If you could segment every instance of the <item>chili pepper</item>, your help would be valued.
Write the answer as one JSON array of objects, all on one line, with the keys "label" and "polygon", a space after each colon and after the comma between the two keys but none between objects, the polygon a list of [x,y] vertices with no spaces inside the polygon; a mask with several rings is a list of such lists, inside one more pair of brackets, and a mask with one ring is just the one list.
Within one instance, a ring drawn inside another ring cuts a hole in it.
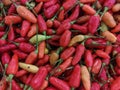
[{"label": "chili pepper", "polygon": [[62,4],[62,6],[65,11],[70,9],[71,7],[77,3],[77,0],[68,0]]},{"label": "chili pepper", "polygon": [[3,77],[0,82],[0,90],[6,90],[7,86],[7,82],[5,77]]},{"label": "chili pepper", "polygon": [[90,90],[91,86],[90,77],[90,75],[86,66],[81,66],[81,78],[83,85],[85,89],[86,90]]},{"label": "chili pepper", "polygon": [[34,25],[31,25],[30,29],[27,34],[27,37],[30,38],[36,34],[36,24],[32,24]]},{"label": "chili pepper", "polygon": [[111,30],[112,33],[116,33],[120,31],[120,24],[119,22],[115,28]]},{"label": "chili pepper", "polygon": [[59,1],[55,0],[51,0],[45,3],[44,4],[44,8],[48,8],[53,5],[54,5]]},{"label": "chili pepper", "polygon": [[47,31],[47,35],[52,35],[56,32],[52,29],[48,29]]},{"label": "chili pepper", "polygon": [[84,58],[86,66],[89,68],[90,71],[93,64],[93,60],[92,53],[90,50],[86,50],[85,53],[85,60]]},{"label": "chili pepper", "polygon": [[68,84],[64,81],[55,77],[50,77],[49,80],[52,85],[61,90],[70,90],[70,88]]},{"label": "chili pepper", "polygon": [[40,86],[40,90],[44,90],[48,85],[48,81],[46,80],[45,79],[41,87]]},{"label": "chili pepper", "polygon": [[47,30],[47,26],[44,19],[43,19],[42,15],[39,14],[37,18],[38,20],[38,22],[39,32],[42,33]]},{"label": "chili pepper", "polygon": [[16,15],[17,16],[13,15],[15,16],[11,15],[7,15],[9,16],[5,16],[5,24],[9,25],[14,24],[20,23],[22,20],[22,18],[20,16]]},{"label": "chili pepper", "polygon": [[56,88],[52,87],[47,87],[46,90],[58,90]]},{"label": "chili pepper", "polygon": [[34,8],[34,10],[37,14],[38,13],[41,11],[43,4],[43,2],[38,3]]},{"label": "chili pepper", "polygon": [[117,42],[120,42],[120,34],[118,34],[117,37]]},{"label": "chili pepper", "polygon": [[98,74],[102,65],[102,61],[98,58],[96,58],[93,63],[92,67],[91,72],[95,74]]},{"label": "chili pepper", "polygon": [[119,66],[115,66],[114,69],[116,74],[119,75],[120,75],[120,67]]},{"label": "chili pepper", "polygon": [[116,64],[120,67],[120,62],[119,64],[120,60],[120,55],[118,54],[115,59],[116,60]]},{"label": "chili pepper", "polygon": [[17,38],[14,40],[14,41],[18,43],[25,42],[26,41],[25,38],[21,37]]},{"label": "chili pepper", "polygon": [[[68,81],[69,85],[73,88],[75,88],[79,87],[80,83],[80,74],[81,70],[80,72],[80,67],[77,63],[77,66],[76,64],[71,75],[70,76],[69,83]],[[75,79],[75,77],[76,77],[76,78]]]},{"label": "chili pepper", "polygon": [[15,75],[16,77],[20,77],[28,73],[27,72],[26,70],[19,70]]},{"label": "chili pepper", "polygon": [[2,54],[1,60],[3,65],[5,65],[9,63],[11,58],[9,53],[5,52]]},{"label": "chili pepper", "polygon": [[82,16],[77,19],[77,23],[79,24],[87,22],[90,18],[90,16],[89,15],[85,15],[83,16]]},{"label": "chili pepper", "polygon": [[105,51],[108,55],[109,54],[113,51],[112,50],[113,47],[109,45],[110,46],[106,46]]},{"label": "chili pepper", "polygon": [[[25,83],[27,79],[27,75],[22,75],[24,76],[18,78],[20,78],[20,81],[22,81],[22,83]],[[23,87],[21,84],[21,89]]]},{"label": "chili pepper", "polygon": [[70,47],[66,49],[61,53],[60,58],[64,60],[65,60],[71,56],[72,56],[75,51],[75,48],[74,47]]},{"label": "chili pepper", "polygon": [[60,46],[64,47],[68,46],[69,43],[71,38],[71,32],[68,30],[66,30],[62,35],[60,39],[60,43],[59,41],[60,45]]},{"label": "chili pepper", "polygon": [[36,51],[32,51],[27,57],[25,61],[25,63],[31,64],[35,62],[37,58],[37,52]]},{"label": "chili pepper", "polygon": [[25,5],[28,1],[29,0],[20,0],[21,4]]},{"label": "chili pepper", "polygon": [[37,66],[40,66],[46,64],[49,60],[49,56],[48,55],[44,55],[43,58],[39,59],[38,63],[37,61]]},{"label": "chili pepper", "polygon": [[100,23],[100,19],[99,15],[94,15],[93,17],[92,15],[89,21],[88,28],[89,32],[92,34],[96,33],[98,27]]},{"label": "chili pepper", "polygon": [[96,50],[95,54],[96,53],[99,57],[101,57],[105,59],[110,58],[110,56],[105,52],[101,50]]},{"label": "chili pepper", "polygon": [[33,74],[29,74],[29,75],[26,81],[26,84],[29,85],[31,80],[32,80],[33,76],[35,75]]},{"label": "chili pepper", "polygon": [[0,38],[5,34],[4,30],[3,32],[2,30],[0,33]]},{"label": "chili pepper", "polygon": [[33,13],[26,8],[25,6],[20,5],[19,4],[16,8],[17,13],[22,17],[30,22],[35,23],[37,22],[37,20]]},{"label": "chili pepper", "polygon": [[105,7],[104,10],[106,8],[111,9],[115,3],[117,1],[115,0],[106,0],[103,5]]},{"label": "chili pepper", "polygon": [[15,34],[14,29],[12,25],[10,25],[10,29],[8,33],[8,40],[12,40],[11,41],[15,39]]},{"label": "chili pepper", "polygon": [[19,63],[19,67],[29,72],[34,73],[38,72],[39,68],[37,66],[33,65],[20,62]]},{"label": "chili pepper", "polygon": [[8,10],[8,15],[10,15],[16,12],[16,9],[13,3]]},{"label": "chili pepper", "polygon": [[81,44],[77,46],[76,49],[74,57],[72,61],[72,65],[76,65],[81,59],[83,54],[84,54],[85,49],[84,45]]},{"label": "chili pepper", "polygon": [[15,80],[12,80],[12,90],[22,90],[22,89],[17,83]]},{"label": "chili pepper", "polygon": [[119,90],[120,88],[119,84],[120,82],[120,77],[117,77],[112,83],[110,86],[111,88],[111,90]]},{"label": "chili pepper", "polygon": [[8,45],[1,46],[0,49],[0,53],[7,52],[7,51],[16,49],[16,46],[13,44],[6,44]]},{"label": "chili pepper", "polygon": [[25,37],[28,32],[30,28],[30,22],[29,22],[25,20],[22,22],[22,25],[20,35],[23,37]]},{"label": "chili pepper", "polygon": [[116,12],[120,11],[120,4],[118,3],[117,3],[112,7],[112,11],[115,12]]},{"label": "chili pepper", "polygon": [[48,2],[50,0],[36,0],[36,2]]},{"label": "chili pepper", "polygon": [[81,4],[80,2],[80,6],[81,6],[83,11],[88,14],[90,15],[94,15],[96,12],[92,7],[86,4]]},{"label": "chili pepper", "polygon": [[60,7],[59,4],[54,4],[56,5],[53,5],[46,9],[44,9],[44,14],[46,18],[52,18],[57,11],[57,9],[58,11]]},{"label": "chili pepper", "polygon": [[44,67],[40,67],[39,70],[32,79],[30,83],[30,84],[33,89],[39,89],[43,83],[46,77],[48,72],[46,68]]},{"label": "chili pepper", "polygon": [[113,43],[115,43],[117,39],[115,35],[109,31],[108,30],[107,26],[103,23],[101,25],[102,34],[101,32],[102,36],[103,36],[109,41]]},{"label": "chili pepper", "polygon": [[53,22],[53,26],[54,28],[58,28],[59,27],[61,23],[57,20],[54,20]]},{"label": "chili pepper", "polygon": [[40,43],[38,47],[38,52],[39,60],[41,57],[42,59],[45,53],[45,49],[46,45],[45,41],[44,41]]},{"label": "chili pepper", "polygon": [[83,34],[86,34],[88,30],[87,31],[87,27],[76,24],[73,24],[72,27],[72,29],[76,29],[74,30],[78,31]]},{"label": "chili pepper", "polygon": [[81,3],[91,3],[95,2],[95,0],[80,0]]},{"label": "chili pepper", "polygon": [[96,82],[93,82],[91,88],[91,90],[100,90],[100,84]]},{"label": "chili pepper", "polygon": [[15,53],[12,57],[12,58],[8,65],[7,69],[7,73],[9,76],[10,85],[10,89],[12,89],[12,85],[10,84],[12,84],[12,80],[13,76],[17,73],[18,69],[18,57]]},{"label": "chili pepper", "polygon": [[59,14],[57,19],[60,21],[63,21],[65,16],[64,17],[65,12],[64,8],[63,10],[61,10]]},{"label": "chili pepper", "polygon": [[19,50],[15,49],[17,50],[13,50],[13,53],[17,54],[19,58],[24,59],[28,56],[27,54],[23,52],[18,49]]}]

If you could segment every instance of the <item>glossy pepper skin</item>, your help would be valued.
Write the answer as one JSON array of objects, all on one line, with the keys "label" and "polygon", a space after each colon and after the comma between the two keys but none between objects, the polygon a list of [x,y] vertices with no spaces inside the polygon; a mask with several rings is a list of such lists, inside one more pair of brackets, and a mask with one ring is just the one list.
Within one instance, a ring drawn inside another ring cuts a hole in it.
[{"label": "glossy pepper skin", "polygon": [[56,77],[50,77],[49,80],[51,84],[60,90],[70,90],[70,88],[68,84],[64,81],[60,79],[59,79]]},{"label": "glossy pepper skin", "polygon": [[40,67],[39,70],[32,79],[30,83],[31,87],[34,89],[39,89],[44,81],[48,73],[47,69],[45,68],[47,67]]}]

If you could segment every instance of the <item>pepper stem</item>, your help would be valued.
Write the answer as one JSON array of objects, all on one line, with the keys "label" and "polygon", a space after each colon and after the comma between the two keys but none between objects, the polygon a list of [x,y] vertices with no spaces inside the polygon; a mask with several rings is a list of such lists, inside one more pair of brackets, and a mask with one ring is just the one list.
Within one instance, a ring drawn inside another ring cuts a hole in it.
[{"label": "pepper stem", "polygon": [[63,49],[63,47],[59,47],[56,52],[57,54],[61,54],[60,53]]},{"label": "pepper stem", "polygon": [[12,90],[12,80],[14,76],[13,74],[9,74],[8,79],[9,77],[10,85],[10,90]]},{"label": "pepper stem", "polygon": [[108,7],[105,7],[103,12],[100,18],[101,20],[103,16],[108,10]]},{"label": "pepper stem", "polygon": [[74,86],[73,88],[72,86],[71,90],[75,90]]},{"label": "pepper stem", "polygon": [[29,85],[25,85],[23,89],[23,90],[27,90],[28,86]]}]

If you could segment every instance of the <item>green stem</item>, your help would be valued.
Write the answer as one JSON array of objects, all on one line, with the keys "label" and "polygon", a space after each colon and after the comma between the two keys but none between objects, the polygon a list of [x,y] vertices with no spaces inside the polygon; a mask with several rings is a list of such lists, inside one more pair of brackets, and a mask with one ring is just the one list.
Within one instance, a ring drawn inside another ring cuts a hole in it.
[{"label": "green stem", "polygon": [[3,65],[5,66],[5,68],[3,76],[7,75],[6,74],[6,70],[8,66],[8,64]]},{"label": "green stem", "polygon": [[[64,60],[60,59],[55,62],[55,66],[58,67],[63,61]],[[57,64],[57,65],[56,66],[56,64]]]},{"label": "green stem", "polygon": [[10,90],[12,90],[12,80],[14,76],[13,74],[9,74],[8,78],[9,76],[10,86]]},{"label": "green stem", "polygon": [[32,87],[30,87],[26,90],[33,90]]},{"label": "green stem", "polygon": [[36,53],[38,53],[38,25],[36,25]]},{"label": "green stem", "polygon": [[23,90],[27,90],[28,86],[29,85],[25,85],[23,89]]},{"label": "green stem", "polygon": [[72,86],[71,90],[75,90],[74,86],[73,88]]},{"label": "green stem", "polygon": [[63,49],[63,47],[59,47],[56,52],[57,54],[61,54],[60,53]]},{"label": "green stem", "polygon": [[112,64],[110,64],[110,67],[114,75],[116,75],[116,72],[115,72]]},{"label": "green stem", "polygon": [[103,12],[100,18],[101,20],[103,16],[108,10],[108,7],[105,7]]}]

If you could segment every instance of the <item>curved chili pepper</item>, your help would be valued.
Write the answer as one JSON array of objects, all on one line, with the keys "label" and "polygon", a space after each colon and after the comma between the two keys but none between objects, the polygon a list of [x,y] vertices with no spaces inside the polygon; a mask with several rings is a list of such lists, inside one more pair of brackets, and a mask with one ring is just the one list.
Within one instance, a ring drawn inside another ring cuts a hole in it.
[{"label": "curved chili pepper", "polygon": [[75,51],[75,48],[74,47],[70,47],[66,49],[61,53],[60,58],[64,60],[65,60],[71,56],[72,56]]},{"label": "curved chili pepper", "polygon": [[39,71],[38,71],[32,79],[30,83],[30,84],[33,89],[39,89],[43,83],[46,77],[48,72],[46,68],[44,67],[40,67]]},{"label": "curved chili pepper", "polygon": [[72,65],[76,65],[81,59],[83,54],[84,54],[85,49],[84,45],[81,44],[77,46],[75,53],[75,55],[72,61]]},{"label": "curved chili pepper", "polygon": [[71,36],[72,33],[68,30],[66,30],[62,35],[60,38],[60,42],[59,40],[60,46],[64,47],[68,46],[69,42],[70,42]]},{"label": "curved chili pepper", "polygon": [[20,30],[20,35],[23,37],[25,37],[28,32],[30,28],[30,24],[32,24],[26,20],[25,19],[22,23],[21,32]]},{"label": "curved chili pepper", "polygon": [[2,54],[1,60],[3,65],[5,65],[9,63],[11,58],[9,53],[5,52]]},{"label": "curved chili pepper", "polygon": [[59,14],[57,19],[60,21],[63,21],[65,17],[64,14],[65,14],[65,10],[63,10],[65,9],[61,10]]},{"label": "curved chili pepper", "polygon": [[77,66],[76,64],[70,76],[69,82],[68,82],[71,87],[75,89],[75,88],[79,87],[80,83],[80,74],[81,70],[80,72],[80,67],[77,63]]},{"label": "curved chili pepper", "polygon": [[42,7],[47,8],[51,6],[54,5],[59,1],[57,0],[51,0],[49,1],[43,4],[45,5]]},{"label": "curved chili pepper", "polygon": [[25,42],[26,42],[26,39],[22,37],[18,37],[20,38],[16,38],[14,41],[18,43]]},{"label": "curved chili pepper", "polygon": [[50,77],[49,80],[52,85],[61,90],[70,90],[70,88],[68,84],[64,81],[55,77]]},{"label": "curved chili pepper", "polygon": [[34,8],[34,10],[37,14],[38,13],[41,11],[43,4],[43,2],[38,3]]},{"label": "curved chili pepper", "polygon": [[44,55],[43,58],[39,59],[38,63],[37,61],[37,66],[39,66],[43,65],[49,61],[49,56],[48,55]]},{"label": "curved chili pepper", "polygon": [[53,26],[54,28],[58,28],[59,27],[61,23],[57,20],[54,20],[53,22]]},{"label": "curved chili pepper", "polygon": [[27,72],[26,70],[19,70],[15,75],[16,77],[20,77],[28,73]]},{"label": "curved chili pepper", "polygon": [[44,14],[46,18],[52,18],[57,11],[58,9],[59,11],[60,5],[58,4],[54,4],[56,5],[53,5],[46,9],[44,9]]},{"label": "curved chili pepper", "polygon": [[8,33],[8,40],[12,40],[11,41],[15,39],[15,34],[14,29],[12,25],[10,25],[10,29]]}]

